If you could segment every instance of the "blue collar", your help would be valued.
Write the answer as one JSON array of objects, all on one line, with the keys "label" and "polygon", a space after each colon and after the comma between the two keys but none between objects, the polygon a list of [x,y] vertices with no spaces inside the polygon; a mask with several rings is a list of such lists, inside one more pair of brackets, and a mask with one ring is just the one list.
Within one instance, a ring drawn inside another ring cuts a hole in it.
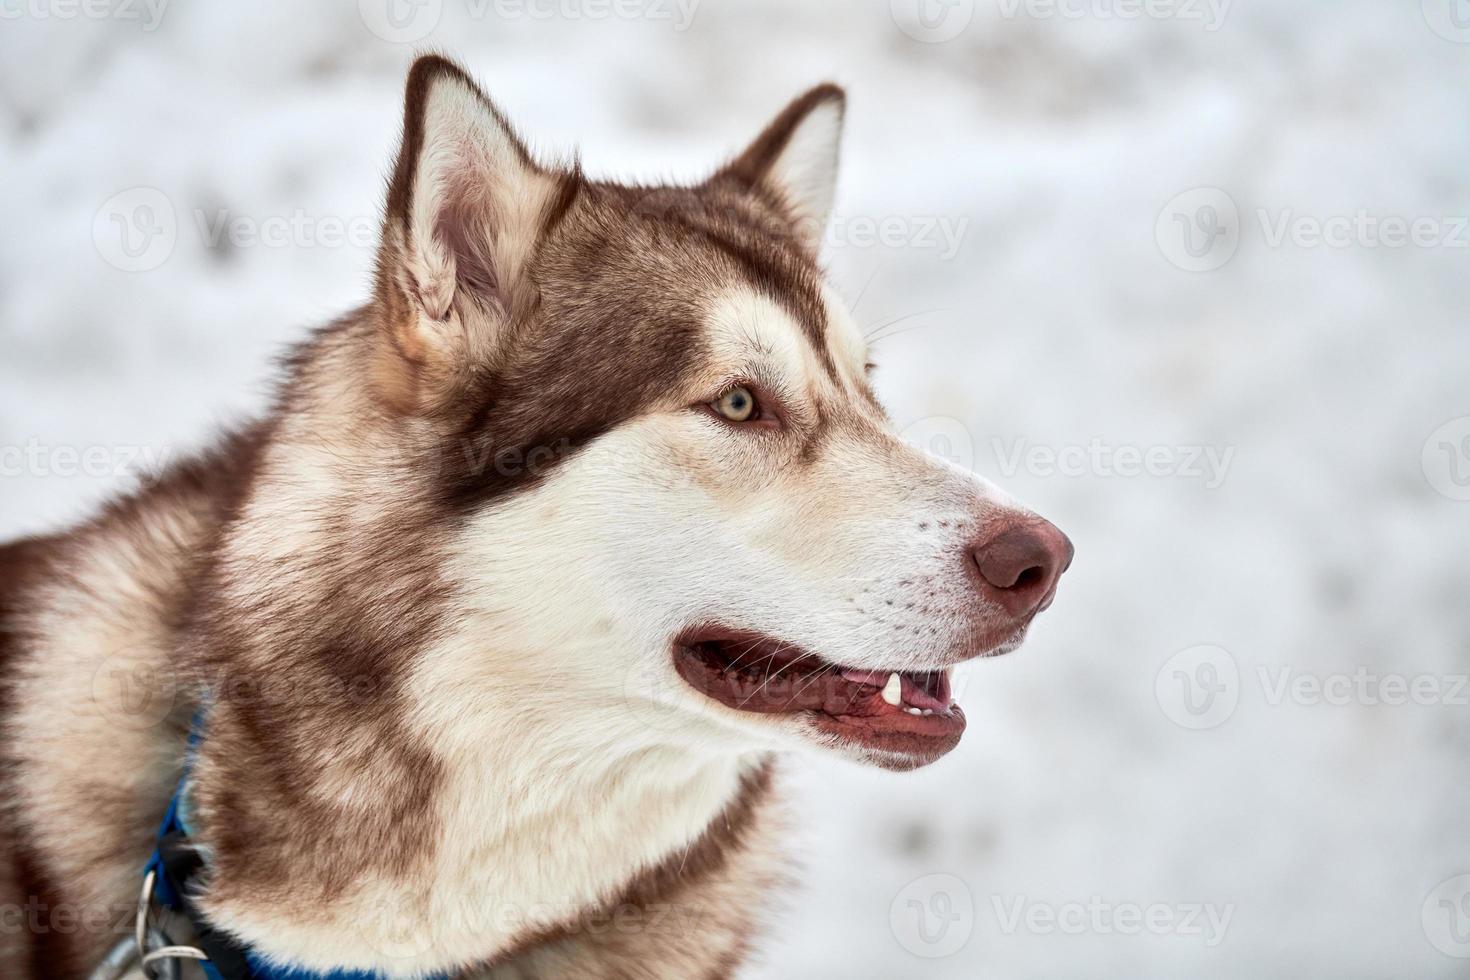
[{"label": "blue collar", "polygon": [[[189,843],[191,817],[187,787],[188,778],[202,738],[207,702],[196,711],[192,720],[184,766],[159,827],[154,850],[143,870],[143,874],[154,873],[153,897],[159,904],[189,918],[196,935],[196,946],[210,958],[198,962],[209,980],[389,980],[377,971],[341,970],[322,972],[271,963],[255,951],[242,945],[230,934],[212,927],[200,913],[190,894],[190,885],[205,864],[199,850]],[[447,980],[450,974],[436,974],[423,980]]]}]

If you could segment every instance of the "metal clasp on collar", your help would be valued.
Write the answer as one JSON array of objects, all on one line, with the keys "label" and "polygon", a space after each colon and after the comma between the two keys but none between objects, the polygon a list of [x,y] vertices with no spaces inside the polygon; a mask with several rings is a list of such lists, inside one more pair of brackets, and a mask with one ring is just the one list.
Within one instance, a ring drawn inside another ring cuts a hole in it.
[{"label": "metal clasp on collar", "polygon": [[137,906],[133,935],[119,941],[89,976],[87,980],[120,980],[137,968],[150,980],[179,980],[181,962],[185,960],[208,962],[208,956],[197,947],[173,943],[162,927],[149,923],[150,914],[155,906],[154,886],[157,871],[150,869],[145,875]]}]

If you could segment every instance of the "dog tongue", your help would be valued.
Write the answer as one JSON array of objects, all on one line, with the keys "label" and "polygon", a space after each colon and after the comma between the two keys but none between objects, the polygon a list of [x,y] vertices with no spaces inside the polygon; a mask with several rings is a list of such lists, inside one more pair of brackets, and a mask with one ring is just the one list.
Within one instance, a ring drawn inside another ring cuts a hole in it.
[{"label": "dog tongue", "polygon": [[[908,674],[900,673],[901,687],[901,698],[903,705],[938,711],[948,711],[948,704],[929,693],[927,689]],[[866,671],[851,669],[842,669],[841,676],[847,681],[858,684],[883,689],[888,682],[891,672],[881,671]]]},{"label": "dog tongue", "polygon": [[858,684],[868,685],[880,688],[884,687],[890,673],[886,671],[865,671],[846,669],[841,671],[841,676],[845,679]]}]

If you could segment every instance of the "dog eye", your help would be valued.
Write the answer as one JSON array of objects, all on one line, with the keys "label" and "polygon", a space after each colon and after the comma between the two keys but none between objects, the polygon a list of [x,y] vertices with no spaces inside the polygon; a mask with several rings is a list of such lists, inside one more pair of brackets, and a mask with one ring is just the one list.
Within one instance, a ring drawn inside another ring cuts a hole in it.
[{"label": "dog eye", "polygon": [[758,408],[754,394],[749,388],[738,386],[728,390],[712,404],[712,408],[723,417],[733,422],[744,422],[754,420],[758,415]]}]

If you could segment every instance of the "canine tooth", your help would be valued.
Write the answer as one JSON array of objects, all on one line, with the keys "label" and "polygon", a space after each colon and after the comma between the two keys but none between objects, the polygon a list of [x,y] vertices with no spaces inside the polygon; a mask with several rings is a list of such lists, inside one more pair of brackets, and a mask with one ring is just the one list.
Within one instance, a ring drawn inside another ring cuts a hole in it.
[{"label": "canine tooth", "polygon": [[882,699],[891,706],[900,706],[902,699],[902,683],[899,673],[891,672],[882,691]]}]

